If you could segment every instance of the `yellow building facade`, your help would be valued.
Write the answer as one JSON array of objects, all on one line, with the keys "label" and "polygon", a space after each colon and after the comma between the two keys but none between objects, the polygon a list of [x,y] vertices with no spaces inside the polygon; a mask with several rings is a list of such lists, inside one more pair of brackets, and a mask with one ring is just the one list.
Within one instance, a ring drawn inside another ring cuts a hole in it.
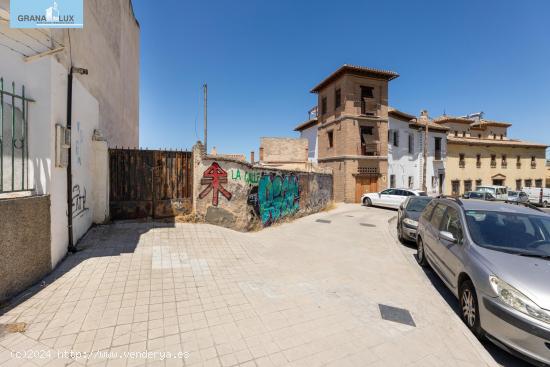
[{"label": "yellow building facade", "polygon": [[447,139],[447,157],[445,177],[445,194],[460,195],[465,192],[475,190],[478,185],[500,185],[516,191],[524,187],[544,187],[547,173],[546,160],[546,153],[547,145],[511,139],[507,135],[507,129],[512,125],[508,123],[485,120],[479,116],[473,117],[457,117],[443,116],[433,121],[449,128]]}]

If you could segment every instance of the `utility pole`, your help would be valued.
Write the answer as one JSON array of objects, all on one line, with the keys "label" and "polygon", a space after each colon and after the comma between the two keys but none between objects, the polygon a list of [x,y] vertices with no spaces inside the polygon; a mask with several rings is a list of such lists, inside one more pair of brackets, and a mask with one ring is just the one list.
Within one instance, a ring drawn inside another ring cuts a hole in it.
[{"label": "utility pole", "polygon": [[422,190],[427,193],[427,164],[428,142],[428,123],[429,119],[426,110],[423,110],[421,114],[421,119],[425,124],[424,136],[423,153],[423,171]]},{"label": "utility pole", "polygon": [[205,151],[208,155],[207,140],[207,93],[207,85],[206,82],[203,86],[204,94],[204,143]]}]

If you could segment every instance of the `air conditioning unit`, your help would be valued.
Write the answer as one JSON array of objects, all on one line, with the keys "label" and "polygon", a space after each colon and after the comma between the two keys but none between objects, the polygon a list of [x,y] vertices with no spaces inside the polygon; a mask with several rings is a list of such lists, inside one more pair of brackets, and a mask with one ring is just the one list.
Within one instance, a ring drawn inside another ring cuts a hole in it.
[{"label": "air conditioning unit", "polygon": [[65,127],[60,124],[56,124],[56,128],[55,149],[55,167],[67,167],[68,163],[68,149],[70,148],[71,140],[71,130]]}]

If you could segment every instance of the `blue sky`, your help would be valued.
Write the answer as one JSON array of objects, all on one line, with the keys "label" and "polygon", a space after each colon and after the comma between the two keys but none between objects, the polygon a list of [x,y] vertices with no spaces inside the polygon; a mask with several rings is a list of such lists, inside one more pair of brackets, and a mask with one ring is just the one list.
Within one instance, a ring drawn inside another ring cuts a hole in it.
[{"label": "blue sky", "polygon": [[550,144],[550,2],[546,0],[521,1],[483,0],[442,1],[438,0],[335,1],[267,0],[214,1],[206,0],[163,1],[133,0],[134,9],[141,26],[140,146],[152,148],[190,148],[202,135],[202,84],[207,81],[209,88],[209,147],[216,146],[219,152],[248,154],[252,150],[258,150],[260,136],[297,136],[292,127],[307,119],[307,110],[316,103],[316,97],[308,91],[318,82],[344,63],[396,70],[401,76],[390,83],[390,105],[417,115],[421,109],[428,109],[431,116],[485,111],[485,118],[513,122],[508,136]]}]

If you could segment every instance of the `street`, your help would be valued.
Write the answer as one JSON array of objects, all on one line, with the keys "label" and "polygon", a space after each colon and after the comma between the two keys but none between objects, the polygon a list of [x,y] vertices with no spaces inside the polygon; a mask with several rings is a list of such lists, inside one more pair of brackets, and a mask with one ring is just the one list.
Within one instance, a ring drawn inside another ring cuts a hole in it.
[{"label": "street", "polygon": [[[387,366],[419,365],[480,366],[510,365],[489,354],[471,334],[428,278],[390,234],[389,225],[395,211],[344,204],[334,209],[260,231],[246,234],[204,224],[180,224],[122,223],[94,228],[79,245],[82,250],[68,257],[41,286],[30,290],[0,317],[0,324],[25,323],[26,329],[23,333],[0,333],[0,363],[8,365],[13,352],[24,350],[50,351],[51,359],[65,359],[75,365],[101,363],[132,365],[155,362],[161,365],[212,366]],[[184,353],[161,362],[160,354],[129,358],[127,352]],[[86,359],[81,356],[94,351],[103,351]],[[45,363],[36,359],[29,365]]]}]

